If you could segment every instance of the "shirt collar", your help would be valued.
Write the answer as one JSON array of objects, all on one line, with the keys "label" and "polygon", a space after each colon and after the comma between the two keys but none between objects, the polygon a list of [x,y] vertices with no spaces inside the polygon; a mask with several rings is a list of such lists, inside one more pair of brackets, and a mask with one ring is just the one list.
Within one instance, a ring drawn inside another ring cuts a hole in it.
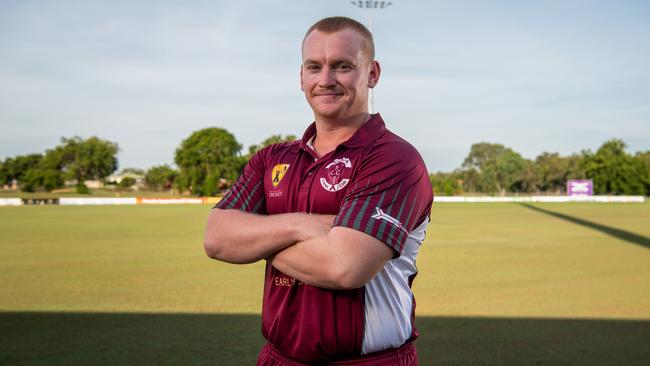
[{"label": "shirt collar", "polygon": [[[347,140],[341,144],[349,148],[352,148],[364,146],[379,138],[386,130],[385,124],[379,113],[371,115],[370,119],[366,122]],[[316,133],[316,126],[314,121],[307,129],[303,135],[301,142],[301,148],[308,150],[312,150],[311,144]]]}]

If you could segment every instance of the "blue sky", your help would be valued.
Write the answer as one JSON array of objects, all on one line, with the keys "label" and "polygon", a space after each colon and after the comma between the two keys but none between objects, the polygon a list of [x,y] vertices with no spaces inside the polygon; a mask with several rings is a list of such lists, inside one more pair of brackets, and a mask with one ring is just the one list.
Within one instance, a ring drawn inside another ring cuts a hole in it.
[{"label": "blue sky", "polygon": [[[320,17],[343,14],[367,22],[367,13],[344,0],[232,1],[29,1],[1,0],[0,11],[0,158],[36,152],[58,145],[61,136],[97,136],[119,143],[120,168],[173,164],[174,149],[195,130],[212,126],[227,128],[246,147],[276,133],[300,135],[313,116],[299,88],[300,43],[305,30]],[[391,6],[373,13],[377,52],[383,73],[375,92],[375,106],[391,129],[418,147],[430,171],[449,171],[461,165],[473,142],[503,143],[531,159],[546,150],[566,154],[599,147],[607,138],[622,138],[633,152],[650,148],[650,1],[407,1],[393,0]]]}]

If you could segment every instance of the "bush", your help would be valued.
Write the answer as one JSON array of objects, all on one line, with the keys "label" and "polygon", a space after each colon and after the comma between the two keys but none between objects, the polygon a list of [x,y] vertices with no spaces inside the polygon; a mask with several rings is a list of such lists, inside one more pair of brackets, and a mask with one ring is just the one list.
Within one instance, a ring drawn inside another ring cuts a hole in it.
[{"label": "bush", "polygon": [[130,177],[124,177],[120,182],[118,185],[120,188],[129,188],[136,184],[136,180],[134,178]]},{"label": "bush", "polygon": [[81,194],[90,194],[90,190],[89,189],[83,182],[78,182],[75,187],[76,193]]}]

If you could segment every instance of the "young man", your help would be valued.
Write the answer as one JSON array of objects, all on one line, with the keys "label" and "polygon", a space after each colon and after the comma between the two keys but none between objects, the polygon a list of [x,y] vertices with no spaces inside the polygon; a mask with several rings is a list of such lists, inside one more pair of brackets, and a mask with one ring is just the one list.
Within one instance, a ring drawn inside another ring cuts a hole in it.
[{"label": "young man", "polygon": [[381,73],[379,63],[375,61],[372,35],[363,25],[349,18],[333,17],[320,20],[308,30],[302,44],[301,87],[316,118],[299,141],[269,146],[252,157],[235,185],[210,213],[205,234],[205,251],[211,258],[233,263],[248,263],[266,259],[266,267],[262,315],[262,332],[268,342],[259,356],[258,365],[348,364],[361,365],[417,365],[417,356],[412,342],[418,335],[413,323],[415,303],[410,287],[417,272],[415,260],[424,237],[433,197],[426,167],[417,151],[405,141],[387,130],[379,114],[368,114],[368,91],[377,85]]}]

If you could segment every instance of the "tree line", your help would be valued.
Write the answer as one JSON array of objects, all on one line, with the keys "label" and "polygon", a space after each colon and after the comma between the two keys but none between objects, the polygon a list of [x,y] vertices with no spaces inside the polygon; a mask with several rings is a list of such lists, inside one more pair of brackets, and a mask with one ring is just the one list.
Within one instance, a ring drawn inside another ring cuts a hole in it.
[{"label": "tree line", "polygon": [[560,194],[566,192],[566,182],[570,179],[593,179],[594,194],[636,195],[650,195],[650,151],[638,152],[633,155],[626,151],[627,145],[620,139],[611,139],[602,144],[595,153],[589,150],[563,157],[557,153],[544,152],[532,160],[526,159],[512,149],[500,144],[482,142],[472,145],[469,153],[460,167],[452,172],[438,172],[429,176],[435,192],[439,195],[456,195],[468,193],[479,193],[504,195],[508,193]]},{"label": "tree line", "polygon": [[[567,179],[593,179],[595,194],[609,194],[650,195],[650,151],[631,154],[626,151],[627,146],[622,140],[613,139],[605,142],[596,152],[587,150],[568,156],[562,156],[558,153],[544,152],[532,160],[526,159],[512,149],[500,144],[484,142],[473,144],[461,167],[451,172],[440,172],[429,175],[434,192],[438,195],[481,194],[534,193],[560,194],[565,192]],[[170,190],[202,196],[214,195],[228,188],[237,178],[249,158],[260,149],[275,143],[296,140],[294,135],[273,135],[256,145],[249,146],[248,151],[242,152],[243,145],[238,142],[233,134],[222,128],[213,127],[196,131],[182,141],[174,154],[175,168],[168,165],[154,166],[145,171],[137,169],[126,169],[122,171],[144,175],[144,182],[149,189],[159,191]],[[74,184],[78,193],[89,193],[84,181],[93,180],[104,181],[118,169],[117,154],[119,150],[117,143],[94,137],[84,139],[77,136],[70,138],[62,138],[59,145],[40,154],[33,154],[10,157],[0,162],[0,186],[12,185],[15,181],[22,192],[49,191]],[[121,185],[126,187],[134,183],[133,179],[125,178]]]},{"label": "tree line", "polygon": [[[238,142],[233,134],[222,128],[214,127],[196,131],[183,141],[175,151],[174,159],[177,169],[165,164],[152,167],[145,171],[131,168],[122,170],[122,173],[142,174],[147,188],[158,191],[174,189],[181,193],[186,193],[202,196],[212,196],[227,188],[236,180],[244,166],[251,156],[263,147],[276,143],[296,140],[294,135],[273,135],[258,144],[249,146],[247,153],[242,153],[243,146]],[[77,193],[90,193],[85,181],[94,180],[104,181],[118,169],[117,154],[119,150],[117,143],[94,137],[86,139],[76,136],[71,138],[62,138],[59,145],[44,152],[10,157],[0,161],[0,187],[17,185],[20,190],[25,192],[50,191],[74,184]],[[123,179],[120,185],[126,188],[136,182],[128,177]]]}]

